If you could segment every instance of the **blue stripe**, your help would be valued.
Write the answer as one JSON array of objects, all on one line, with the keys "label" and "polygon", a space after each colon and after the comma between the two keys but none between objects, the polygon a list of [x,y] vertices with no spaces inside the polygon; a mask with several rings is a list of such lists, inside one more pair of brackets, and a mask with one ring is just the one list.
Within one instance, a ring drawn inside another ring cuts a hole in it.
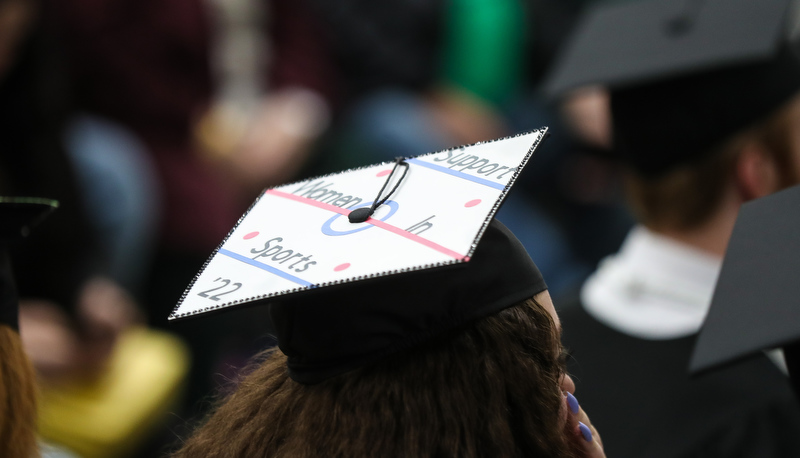
[{"label": "blue stripe", "polygon": [[407,161],[441,172],[449,174],[456,177],[464,179],[500,190],[505,189],[505,185],[488,180],[483,178],[477,177],[458,171],[414,158],[412,158],[407,160]]},{"label": "blue stripe", "polygon": [[313,286],[313,284],[304,280],[265,264],[247,257],[222,248],[217,251],[219,253],[266,271],[286,279],[303,286]]}]

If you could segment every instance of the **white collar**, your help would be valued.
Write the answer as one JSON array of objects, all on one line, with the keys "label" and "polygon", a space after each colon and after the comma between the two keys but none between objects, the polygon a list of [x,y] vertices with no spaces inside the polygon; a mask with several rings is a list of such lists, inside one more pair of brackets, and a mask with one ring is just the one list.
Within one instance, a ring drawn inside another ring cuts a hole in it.
[{"label": "white collar", "polygon": [[722,259],[655,233],[641,226],[636,226],[628,235],[619,252],[604,259],[596,272],[589,277],[581,291],[581,300],[586,311],[596,319],[615,330],[634,337],[652,340],[674,339],[691,335],[699,330],[707,313],[721,266]]}]

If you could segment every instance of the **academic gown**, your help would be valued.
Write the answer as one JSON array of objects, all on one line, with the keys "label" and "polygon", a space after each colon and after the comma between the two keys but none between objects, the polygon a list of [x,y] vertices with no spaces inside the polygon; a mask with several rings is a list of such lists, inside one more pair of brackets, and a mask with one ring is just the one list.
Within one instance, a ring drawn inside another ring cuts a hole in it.
[{"label": "academic gown", "polygon": [[564,343],[573,356],[569,369],[576,384],[575,395],[598,429],[609,457],[800,457],[800,409],[786,377],[775,363],[766,356],[761,356],[694,379],[688,377],[688,365],[697,331],[708,308],[721,261],[638,227],[632,231],[619,254],[607,259],[583,287],[577,303],[560,310]]}]

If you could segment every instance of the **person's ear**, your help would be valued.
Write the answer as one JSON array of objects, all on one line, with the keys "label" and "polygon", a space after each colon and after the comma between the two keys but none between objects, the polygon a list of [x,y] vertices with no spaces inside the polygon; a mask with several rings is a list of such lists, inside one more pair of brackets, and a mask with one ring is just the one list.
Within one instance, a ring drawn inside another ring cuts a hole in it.
[{"label": "person's ear", "polygon": [[778,169],[778,165],[774,158],[759,141],[749,140],[744,144],[736,161],[735,172],[735,177],[737,188],[743,201],[747,201],[771,194],[779,189],[780,174]]}]

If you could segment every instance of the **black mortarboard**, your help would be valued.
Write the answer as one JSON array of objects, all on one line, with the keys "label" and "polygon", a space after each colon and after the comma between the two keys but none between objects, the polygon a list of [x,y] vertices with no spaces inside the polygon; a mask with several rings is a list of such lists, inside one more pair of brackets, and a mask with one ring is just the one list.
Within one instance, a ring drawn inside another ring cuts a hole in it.
[{"label": "black mortarboard", "polygon": [[469,262],[457,267],[446,267],[386,276],[361,282],[357,285],[343,285],[319,289],[300,296],[289,296],[272,305],[270,311],[281,349],[289,358],[289,368],[292,378],[301,383],[314,383],[329,377],[375,361],[386,355],[418,344],[446,331],[514,305],[546,289],[544,279],[522,245],[507,228],[496,220],[491,222]]},{"label": "black mortarboard", "polygon": [[741,208],[727,250],[708,314],[699,334],[690,365],[690,372],[701,372],[757,353],[762,350],[783,346],[800,341],[800,185],[745,204]]},{"label": "black mortarboard", "polygon": [[58,206],[57,202],[49,199],[0,197],[0,324],[4,324],[18,330],[18,299],[7,248],[8,242],[27,236],[31,228],[38,223],[48,214]]},{"label": "black mortarboard", "polygon": [[[377,360],[390,353],[415,345],[453,328],[511,306],[546,289],[543,278],[519,241],[501,223],[492,220],[502,201],[545,134],[543,129],[522,135],[429,154],[310,179],[266,190],[237,224],[184,293],[170,320],[241,305],[268,304],[279,347],[287,354],[291,378],[302,383],[314,383]],[[391,194],[365,222],[361,210],[375,207],[368,199],[377,194],[384,197]]]},{"label": "black mortarboard", "polygon": [[582,20],[547,80],[545,90],[551,95],[561,95],[578,86],[599,84],[610,88],[614,135],[614,155],[646,176],[656,176],[682,163],[690,162],[715,147],[735,133],[766,117],[787,102],[800,88],[800,63],[794,46],[787,38],[788,22],[787,18],[788,0],[647,0],[591,9]]}]

